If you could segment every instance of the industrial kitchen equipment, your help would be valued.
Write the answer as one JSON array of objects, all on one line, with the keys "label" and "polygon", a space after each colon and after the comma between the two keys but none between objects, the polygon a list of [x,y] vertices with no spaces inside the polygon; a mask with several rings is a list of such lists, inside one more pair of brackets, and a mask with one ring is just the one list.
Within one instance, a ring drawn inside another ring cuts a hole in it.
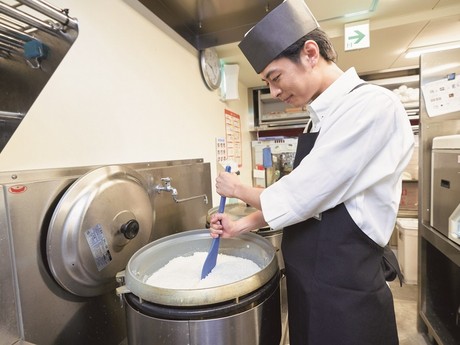
[{"label": "industrial kitchen equipment", "polygon": [[0,2],[0,139],[0,151],[2,151],[40,93],[77,38],[79,30],[77,19],[71,17],[69,9],[61,9],[41,0],[9,0]]},{"label": "industrial kitchen equipment", "polygon": [[441,233],[460,245],[460,219],[459,215],[454,213],[460,206],[460,135],[439,136],[433,139],[432,153],[431,196],[431,216],[430,225]]},{"label": "industrial kitchen equipment", "polygon": [[206,252],[211,241],[208,229],[184,232],[159,239],[140,249],[130,260],[125,272],[120,272],[119,279],[126,284],[119,288],[126,306],[128,335],[128,345],[143,344],[174,345],[179,344],[202,345],[227,345],[240,344],[279,345],[281,337],[280,275],[274,247],[267,241],[255,233],[246,233],[237,237],[221,239],[219,253],[248,259],[254,262],[260,267],[259,271],[249,277],[226,284],[211,287],[190,289],[182,288],[167,288],[149,285],[145,282],[151,275],[175,258],[190,256],[197,252]]},{"label": "industrial kitchen equipment", "polygon": [[0,302],[0,345],[12,344],[22,341],[32,344],[120,344],[126,340],[126,322],[125,313],[115,292],[117,272],[124,269],[133,254],[149,242],[175,233],[202,228],[211,204],[211,189],[210,166],[201,159],[171,161],[11,172],[0,173]]},{"label": "industrial kitchen equipment", "polygon": [[460,49],[449,50],[423,54],[420,59],[420,116],[419,187],[419,208],[418,251],[419,261],[418,274],[419,296],[418,306],[419,330],[425,333],[439,345],[451,345],[460,344],[460,245],[453,236],[449,236],[449,218],[453,215],[458,204],[459,163],[455,138],[460,132],[460,66],[459,61]]}]

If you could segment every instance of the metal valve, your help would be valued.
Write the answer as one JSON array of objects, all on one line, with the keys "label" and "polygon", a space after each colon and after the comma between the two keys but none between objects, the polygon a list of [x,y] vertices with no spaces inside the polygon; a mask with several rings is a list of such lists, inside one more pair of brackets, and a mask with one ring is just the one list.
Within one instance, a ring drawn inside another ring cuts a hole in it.
[{"label": "metal valve", "polygon": [[121,226],[120,231],[124,236],[126,239],[130,240],[136,237],[139,231],[140,227],[138,221],[134,219],[132,219],[127,222]]}]

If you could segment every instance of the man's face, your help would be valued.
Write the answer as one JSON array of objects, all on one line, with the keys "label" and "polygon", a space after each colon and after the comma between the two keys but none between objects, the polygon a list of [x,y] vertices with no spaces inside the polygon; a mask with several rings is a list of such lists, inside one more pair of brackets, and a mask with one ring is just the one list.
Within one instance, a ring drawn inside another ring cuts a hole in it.
[{"label": "man's face", "polygon": [[284,57],[273,61],[259,74],[270,88],[271,95],[295,107],[301,107],[308,103],[313,97],[316,91],[315,81],[311,66],[307,58],[301,54],[300,61],[296,63],[289,59]]}]

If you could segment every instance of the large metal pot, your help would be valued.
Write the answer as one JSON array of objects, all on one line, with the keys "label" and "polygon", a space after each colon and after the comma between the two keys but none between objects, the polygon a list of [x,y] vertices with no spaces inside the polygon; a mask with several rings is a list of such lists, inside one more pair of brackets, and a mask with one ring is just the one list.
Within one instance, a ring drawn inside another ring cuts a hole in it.
[{"label": "large metal pot", "polygon": [[151,344],[160,345],[193,344],[198,345],[269,344],[278,345],[281,337],[281,320],[279,284],[280,274],[275,250],[269,242],[256,234],[248,233],[232,239],[221,239],[219,252],[252,260],[261,267],[260,271],[250,277],[228,284],[215,287],[198,289],[169,289],[150,286],[144,282],[148,277],[175,257],[191,255],[196,252],[209,250],[211,238],[207,229],[183,232],[162,238],[147,245],[134,254],[127,265],[124,275],[125,286],[120,288],[126,307],[128,338],[128,344]]}]

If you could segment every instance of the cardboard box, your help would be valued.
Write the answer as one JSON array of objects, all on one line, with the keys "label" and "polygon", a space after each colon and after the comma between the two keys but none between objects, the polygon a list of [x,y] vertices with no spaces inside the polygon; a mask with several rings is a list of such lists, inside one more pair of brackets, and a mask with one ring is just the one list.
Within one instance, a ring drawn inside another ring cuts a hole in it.
[{"label": "cardboard box", "polygon": [[402,181],[402,191],[399,209],[405,211],[418,211],[418,181]]}]

